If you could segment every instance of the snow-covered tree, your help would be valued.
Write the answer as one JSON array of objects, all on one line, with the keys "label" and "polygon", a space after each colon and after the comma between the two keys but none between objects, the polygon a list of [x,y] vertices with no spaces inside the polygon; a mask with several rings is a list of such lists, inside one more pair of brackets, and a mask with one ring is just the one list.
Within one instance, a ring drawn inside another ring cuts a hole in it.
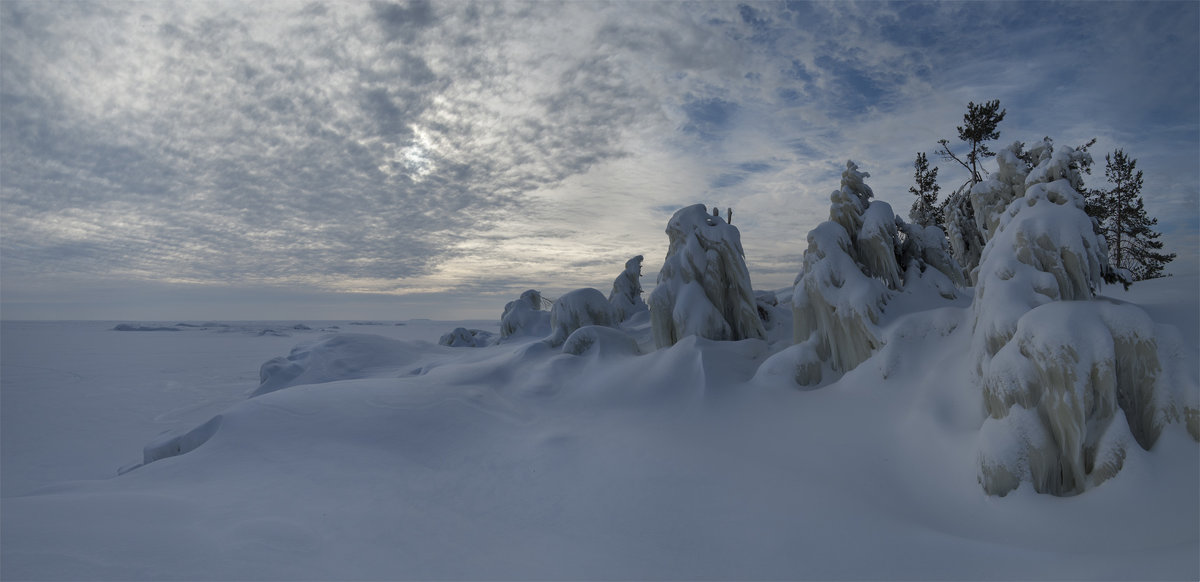
[{"label": "snow-covered tree", "polygon": [[608,300],[612,305],[620,322],[628,319],[637,313],[648,310],[648,306],[641,296],[643,292],[640,282],[642,268],[643,256],[638,255],[626,261],[624,271],[614,280]]},{"label": "snow-covered tree", "polygon": [[979,480],[987,493],[1004,495],[1026,480],[1039,492],[1061,495],[1077,494],[1119,472],[1130,440],[1149,450],[1166,424],[1191,414],[1170,395],[1169,383],[1161,382],[1161,369],[1153,323],[1138,307],[1091,300],[1110,271],[1104,238],[1099,236],[1084,208],[1079,170],[1089,162],[1087,153],[1067,147],[1055,149],[1048,139],[1026,153],[1019,142],[999,153],[1000,170],[971,190],[979,231],[987,237],[975,286],[973,344],[987,417],[981,429]]},{"label": "snow-covered tree", "polygon": [[[877,323],[892,290],[903,283],[896,259],[897,230],[895,218],[886,202],[872,201],[874,194],[864,180],[869,174],[858,170],[857,164],[849,160],[842,175],[841,187],[831,194],[830,219],[809,232],[802,273],[793,292],[793,334],[795,343],[809,345],[816,351],[817,361],[826,362],[836,372],[847,372],[869,357],[881,344]],[[797,382],[807,385],[821,380],[819,370],[806,366],[797,373]]]},{"label": "snow-covered tree", "polygon": [[698,204],[680,209],[670,219],[666,231],[669,237],[669,248],[655,288],[648,299],[653,334],[658,347],[669,347],[685,336],[692,335],[718,340],[765,339],[765,330],[759,317],[738,229],[721,218],[717,212],[710,215],[704,205]]},{"label": "snow-covered tree", "polygon": [[940,187],[937,183],[938,167],[930,168],[925,153],[920,151],[914,163],[914,177],[915,185],[908,189],[916,198],[910,210],[909,216],[913,223],[923,226],[942,226],[942,215],[938,210],[938,200]]},{"label": "snow-covered tree", "polygon": [[997,155],[988,148],[987,142],[999,139],[998,124],[1005,118],[1006,110],[1000,110],[998,99],[981,104],[969,102],[968,111],[963,117],[964,125],[957,127],[958,136],[969,148],[965,155],[965,160],[953,152],[947,139],[939,140],[941,147],[938,151],[945,160],[956,162],[969,172],[969,178],[945,200],[942,206],[943,222],[956,260],[961,264],[968,279],[975,282],[971,274],[978,265],[985,240],[977,228],[975,214],[970,195],[971,188],[984,180],[983,160]]},{"label": "snow-covered tree", "polygon": [[1143,172],[1136,169],[1137,160],[1120,149],[1106,156],[1105,176],[1113,187],[1094,191],[1092,200],[1093,214],[1100,221],[1108,244],[1110,257],[1113,267],[1128,272],[1131,280],[1137,281],[1159,277],[1166,265],[1177,256],[1173,253],[1163,252],[1163,243],[1159,239],[1161,233],[1153,230],[1158,220],[1149,216],[1145,209],[1141,191],[1143,184]]}]

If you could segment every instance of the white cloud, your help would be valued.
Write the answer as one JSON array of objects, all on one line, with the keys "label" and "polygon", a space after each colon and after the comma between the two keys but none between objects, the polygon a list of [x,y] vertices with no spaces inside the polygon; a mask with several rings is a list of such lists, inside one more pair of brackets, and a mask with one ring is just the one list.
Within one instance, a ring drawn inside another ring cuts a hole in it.
[{"label": "white cloud", "polygon": [[[1053,136],[1062,144],[1100,137],[1097,153],[1124,146],[1145,168],[1147,204],[1185,263],[1196,261],[1198,120],[1196,4],[1038,5],[1038,15],[1010,3],[491,3],[110,3],[54,4],[5,2],[0,23],[3,284],[7,295],[36,288],[51,273],[72,274],[82,286],[100,279],[289,287],[332,292],[422,293],[437,290],[502,294],[525,288],[606,287],[629,255],[644,254],[649,287],[666,245],[662,230],[673,206],[702,202],[734,209],[754,279],[775,288],[794,278],[807,231],[826,216],[829,195],[847,158],[860,162],[877,194],[905,216],[913,157],[953,134],[968,101],[999,98],[1008,110],[1001,142]],[[945,166],[943,187],[949,189],[957,170]]]}]

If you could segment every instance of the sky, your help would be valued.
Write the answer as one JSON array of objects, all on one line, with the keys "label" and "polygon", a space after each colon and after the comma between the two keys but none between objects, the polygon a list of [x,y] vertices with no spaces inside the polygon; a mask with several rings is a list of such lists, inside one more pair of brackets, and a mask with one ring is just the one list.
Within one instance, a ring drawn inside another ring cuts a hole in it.
[{"label": "sky", "polygon": [[1089,187],[1103,187],[1103,155],[1119,148],[1138,160],[1146,206],[1177,259],[1167,271],[1188,276],[1200,269],[1200,2],[969,3],[803,2],[88,2],[3,0],[0,4],[0,317],[7,319],[498,319],[505,303],[531,287],[550,297],[584,286],[607,292],[630,256],[645,256],[643,286],[651,290],[667,249],[666,223],[677,208],[696,203],[733,209],[755,289],[788,287],[800,270],[807,232],[828,217],[829,198],[848,159],[867,171],[876,196],[907,217],[917,151],[938,163],[943,194],[967,179],[966,171],[935,155],[938,139],[955,139],[968,103],[998,99],[1007,112],[993,150],[1016,141],[1078,145],[1097,138]]}]

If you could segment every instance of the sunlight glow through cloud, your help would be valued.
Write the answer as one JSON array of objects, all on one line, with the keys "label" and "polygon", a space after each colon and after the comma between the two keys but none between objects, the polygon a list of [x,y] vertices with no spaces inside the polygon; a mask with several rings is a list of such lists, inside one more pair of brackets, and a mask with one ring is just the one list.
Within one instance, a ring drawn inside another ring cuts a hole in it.
[{"label": "sunlight glow through cloud", "polygon": [[[649,289],[665,252],[668,209],[698,202],[733,209],[755,285],[772,290],[792,283],[808,230],[823,220],[846,158],[870,172],[872,189],[901,215],[907,214],[914,156],[953,136],[967,102],[998,98],[1009,111],[998,144],[1051,137],[1070,145],[1097,137],[1096,156],[1120,147],[1133,154],[1146,174],[1146,199],[1182,272],[1196,272],[1200,141],[1199,8],[1193,3],[1038,4],[1035,11],[1020,3],[535,2],[475,3],[52,3],[9,1],[0,6],[0,228],[0,275],[7,317],[108,317],[106,309],[60,311],[51,303],[85,304],[89,287],[301,288],[335,298],[340,293],[483,295],[498,309],[527,287],[559,292],[584,286],[606,289],[630,255],[646,256],[644,285]],[[942,164],[943,190],[958,178],[957,168]],[[1088,185],[1103,184],[1102,164]]]}]

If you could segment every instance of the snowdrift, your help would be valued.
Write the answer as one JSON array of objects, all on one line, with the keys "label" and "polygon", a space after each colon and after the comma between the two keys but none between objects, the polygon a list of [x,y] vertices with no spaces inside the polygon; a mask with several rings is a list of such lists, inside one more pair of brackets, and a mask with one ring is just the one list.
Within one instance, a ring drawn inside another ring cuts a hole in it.
[{"label": "snowdrift", "polygon": [[[494,342],[489,331],[451,325],[438,342],[338,332],[305,342],[263,364],[251,396],[187,430],[162,435],[145,446],[142,464],[112,479],[62,484],[2,500],[2,578],[169,579],[573,579],[1200,578],[1200,482],[1196,278],[1140,283],[1130,292],[1102,287],[1102,257],[1070,183],[1070,150],[1032,169],[1019,166],[975,190],[980,233],[987,233],[972,291],[957,290],[966,279],[937,232],[906,224],[873,196],[853,162],[832,197],[831,220],[813,230],[795,289],[755,293],[751,288],[737,230],[699,205],[680,209],[668,224],[670,248],[645,312],[638,303],[640,256],[628,261],[608,298],[595,288],[571,291],[552,303],[532,289],[505,307]],[[191,332],[124,336],[188,337]]]}]

